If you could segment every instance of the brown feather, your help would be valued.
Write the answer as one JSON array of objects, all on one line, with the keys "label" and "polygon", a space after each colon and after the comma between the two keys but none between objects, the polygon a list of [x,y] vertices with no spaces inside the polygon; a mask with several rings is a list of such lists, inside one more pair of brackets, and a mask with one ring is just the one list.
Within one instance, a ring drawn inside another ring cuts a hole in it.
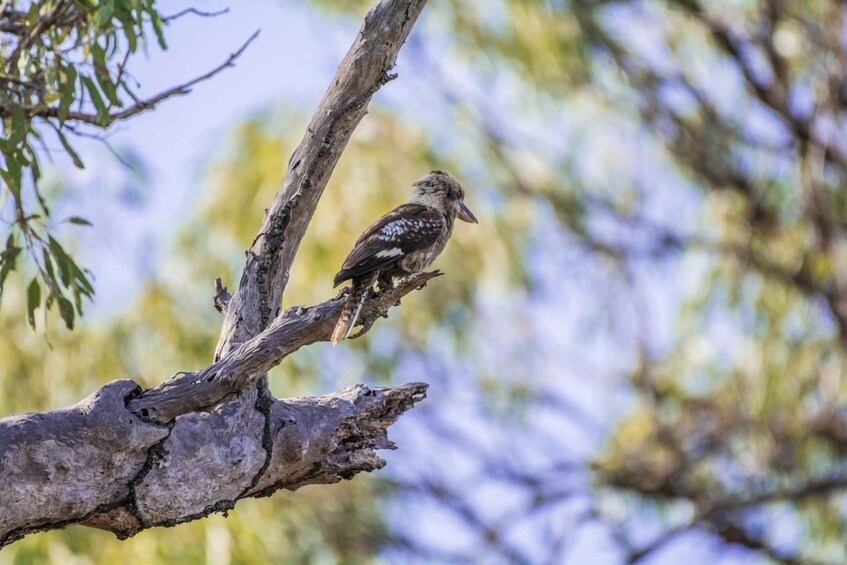
[{"label": "brown feather", "polygon": [[376,280],[378,273],[374,272],[353,279],[350,291],[344,304],[341,313],[333,331],[330,341],[335,346],[341,341],[347,338],[355,324],[367,293]]},{"label": "brown feather", "polygon": [[396,263],[405,256],[418,250],[426,248],[434,243],[443,232],[445,227],[445,219],[440,213],[426,206],[408,203],[397,207],[372,224],[358,239],[334,279],[334,287],[347,280],[370,272],[382,269]]}]

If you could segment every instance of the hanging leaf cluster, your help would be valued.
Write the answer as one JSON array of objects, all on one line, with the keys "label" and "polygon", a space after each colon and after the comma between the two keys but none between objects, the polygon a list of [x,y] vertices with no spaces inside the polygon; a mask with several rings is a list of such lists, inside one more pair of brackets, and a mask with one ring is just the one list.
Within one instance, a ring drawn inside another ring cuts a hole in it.
[{"label": "hanging leaf cluster", "polygon": [[76,317],[81,315],[84,299],[90,299],[94,293],[89,274],[61,245],[54,231],[59,223],[90,225],[84,217],[74,216],[56,222],[41,189],[43,161],[50,148],[62,147],[77,168],[85,165],[74,145],[80,137],[96,137],[113,123],[149,109],[170,96],[187,92],[183,85],[147,100],[137,95],[138,86],[128,69],[132,56],[152,43],[166,49],[163,27],[171,19],[160,14],[153,0],[8,0],[0,3],[0,121],[3,131],[0,141],[0,215],[11,224],[0,255],[0,300],[8,274],[17,268],[32,274],[27,289],[27,316],[31,325],[35,326],[34,310],[43,305],[46,311],[56,305],[67,328],[72,328]]}]

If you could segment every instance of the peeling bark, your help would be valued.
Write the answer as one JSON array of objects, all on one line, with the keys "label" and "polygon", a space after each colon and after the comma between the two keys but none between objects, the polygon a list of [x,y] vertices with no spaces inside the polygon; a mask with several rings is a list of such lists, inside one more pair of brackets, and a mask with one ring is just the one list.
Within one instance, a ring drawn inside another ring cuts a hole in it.
[{"label": "peeling bark", "polygon": [[[281,488],[293,490],[303,485],[333,483],[385,465],[375,450],[394,448],[385,429],[425,395],[427,385],[420,383],[373,389],[360,384],[326,396],[276,400],[267,388],[266,372],[302,346],[328,340],[343,303],[342,296],[311,307],[296,307],[279,312],[290,268],[319,199],[340,156],[375,91],[395,76],[390,74],[399,51],[426,2],[422,0],[384,0],[368,13],[359,34],[339,67],[300,144],[291,157],[284,183],[274,200],[250,249],[238,288],[232,296],[218,279],[213,304],[225,317],[213,364],[198,372],[182,373],[146,392],[130,380],[114,381],[73,407],[49,412],[18,415],[0,419],[0,548],[33,532],[79,524],[114,532],[121,539],[153,526],[171,526],[232,508],[241,498],[268,496]],[[361,335],[404,296],[440,274],[435,272],[416,275],[387,291],[370,295],[360,317]]]}]

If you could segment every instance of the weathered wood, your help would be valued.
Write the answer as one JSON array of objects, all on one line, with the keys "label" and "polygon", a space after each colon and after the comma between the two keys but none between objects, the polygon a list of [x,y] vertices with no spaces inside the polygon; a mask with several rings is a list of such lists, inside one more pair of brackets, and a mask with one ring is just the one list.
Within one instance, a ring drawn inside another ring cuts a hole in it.
[{"label": "weathered wood", "polygon": [[[290,160],[287,174],[250,249],[238,289],[231,296],[218,280],[213,304],[225,315],[214,363],[198,373],[183,373],[146,392],[131,381],[115,381],[72,408],[44,413],[19,415],[0,420],[0,547],[33,532],[79,524],[111,531],[123,538],[149,527],[172,525],[230,509],[240,498],[266,496],[281,488],[294,489],[305,484],[332,483],[384,465],[374,450],[392,448],[385,429],[425,395],[426,385],[421,383],[372,390],[361,384],[327,396],[276,401],[266,387],[265,372],[302,346],[328,339],[343,302],[340,297],[309,308],[293,308],[279,316],[281,301],[295,255],[319,199],[338,160],[374,92],[393,77],[390,73],[399,50],[427,1],[423,0],[384,0],[371,10],[311,121],[307,133]],[[364,332],[405,295],[439,274],[426,272],[368,300],[360,317]]]},{"label": "weathered wood", "polygon": [[[173,525],[230,509],[240,498],[266,496],[281,488],[293,490],[305,484],[331,483],[384,466],[375,450],[393,448],[385,429],[425,394],[427,384],[415,383],[393,388],[370,389],[360,384],[326,396],[261,402],[251,390],[253,406],[231,402],[209,412],[185,414],[166,427],[143,421],[126,409],[126,401],[140,390],[135,382],[124,380],[112,382],[74,407],[45,413],[24,414],[0,420],[0,548],[30,533],[77,524],[109,530],[124,539],[148,527]],[[273,457],[266,462],[266,447],[263,442],[266,419],[271,429]]]},{"label": "weathered wood", "polygon": [[[181,373],[153,388],[143,392],[128,403],[129,409],[135,414],[158,423],[167,423],[182,414],[211,407],[246,390],[260,377],[290,354],[307,345],[321,341],[328,341],[345,300],[339,297],[311,307],[293,307],[284,312],[262,333],[233,350],[223,359],[198,372]],[[431,279],[441,274],[437,271],[416,275],[400,283],[394,288],[369,298],[364,305],[357,324],[364,327],[355,338],[367,331],[376,319],[383,316],[406,294],[423,286]]]}]

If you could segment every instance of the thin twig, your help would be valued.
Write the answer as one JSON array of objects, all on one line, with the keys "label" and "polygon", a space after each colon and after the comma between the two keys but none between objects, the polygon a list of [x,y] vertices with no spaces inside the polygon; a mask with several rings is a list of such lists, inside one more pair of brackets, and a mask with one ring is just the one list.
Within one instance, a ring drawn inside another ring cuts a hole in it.
[{"label": "thin twig", "polygon": [[[83,112],[69,112],[66,119],[103,127],[107,127],[116,121],[127,119],[147,110],[152,109],[165,100],[173,97],[191,92],[191,88],[197,84],[213,77],[225,69],[234,66],[234,62],[242,55],[247,48],[259,34],[261,30],[256,30],[239,49],[229,55],[226,61],[206,73],[187,82],[169,89],[147,99],[141,101],[119,112],[109,114],[106,120],[102,121],[97,115]],[[26,112],[28,117],[53,118],[60,116],[58,107],[50,107],[48,108],[27,108]],[[7,117],[11,115],[11,109],[3,106],[0,110],[0,117]]]},{"label": "thin twig", "polygon": [[209,12],[196,9],[192,7],[190,8],[184,9],[174,14],[167,16],[162,16],[161,19],[164,22],[171,22],[189,14],[201,17],[209,18],[216,17],[227,14],[230,10],[228,7],[217,11],[213,11]]}]

